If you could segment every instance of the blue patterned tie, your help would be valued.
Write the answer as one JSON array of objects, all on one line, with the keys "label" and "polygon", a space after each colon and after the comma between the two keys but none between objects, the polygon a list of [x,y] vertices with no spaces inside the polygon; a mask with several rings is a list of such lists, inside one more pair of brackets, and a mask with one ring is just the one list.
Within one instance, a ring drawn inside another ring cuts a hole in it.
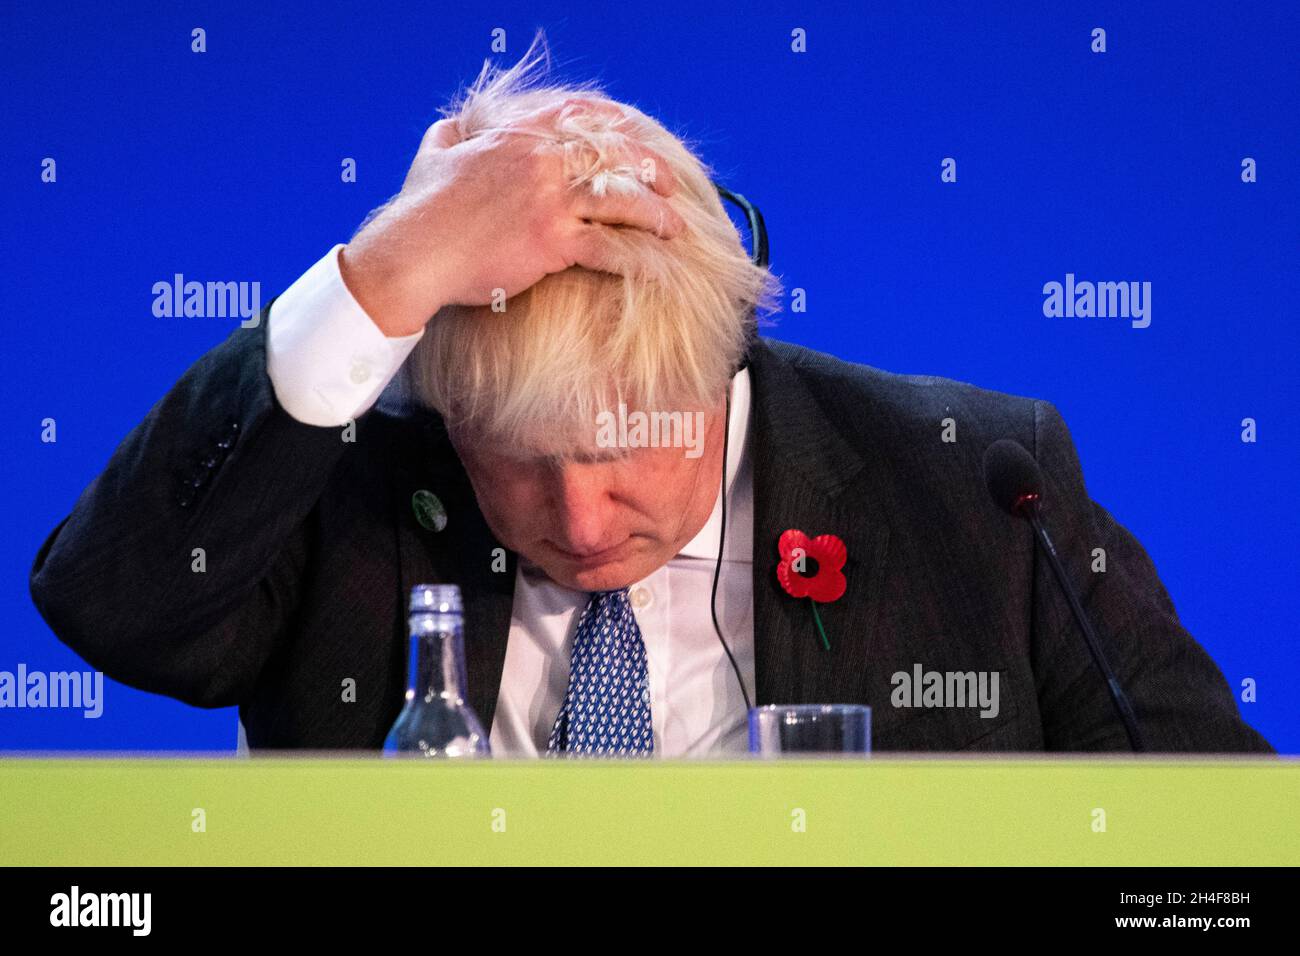
[{"label": "blue patterned tie", "polygon": [[578,624],[572,652],[570,682],[547,745],[547,753],[591,756],[646,756],[654,753],[647,658],[644,642],[629,602],[627,590],[594,592]]}]

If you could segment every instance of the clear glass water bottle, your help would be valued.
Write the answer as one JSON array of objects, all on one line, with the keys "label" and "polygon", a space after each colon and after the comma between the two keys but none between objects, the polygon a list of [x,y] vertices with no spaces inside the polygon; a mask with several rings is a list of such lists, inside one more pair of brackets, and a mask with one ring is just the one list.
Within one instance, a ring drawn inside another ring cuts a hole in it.
[{"label": "clear glass water bottle", "polygon": [[385,742],[384,750],[387,755],[439,758],[485,757],[490,755],[488,738],[477,716],[466,701],[466,672],[463,648],[463,609],[459,587],[455,585],[418,585],[412,589],[409,611],[410,657],[410,681],[405,704]]}]

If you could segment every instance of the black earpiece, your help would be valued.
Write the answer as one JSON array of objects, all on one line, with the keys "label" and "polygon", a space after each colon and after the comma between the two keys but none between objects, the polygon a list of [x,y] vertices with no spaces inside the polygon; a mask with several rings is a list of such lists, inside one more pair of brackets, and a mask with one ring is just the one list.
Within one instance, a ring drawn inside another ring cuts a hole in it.
[{"label": "black earpiece", "polygon": [[[759,209],[742,195],[734,192],[715,182],[714,185],[721,199],[740,209],[744,214],[750,235],[751,259],[756,266],[766,269],[769,264],[769,241],[764,219]],[[749,365],[749,355],[758,337],[757,314],[752,312],[748,324],[745,349],[736,371],[743,369]]]},{"label": "black earpiece", "polygon": [[751,257],[755,265],[765,269],[769,264],[769,253],[768,236],[763,217],[759,209],[742,195],[733,192],[719,184],[713,183],[721,198],[742,210],[746,216],[751,238]]}]

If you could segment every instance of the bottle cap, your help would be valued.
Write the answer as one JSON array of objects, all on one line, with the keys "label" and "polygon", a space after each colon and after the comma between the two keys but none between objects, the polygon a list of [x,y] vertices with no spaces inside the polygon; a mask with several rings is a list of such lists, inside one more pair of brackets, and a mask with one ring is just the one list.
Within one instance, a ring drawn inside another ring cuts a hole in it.
[{"label": "bottle cap", "polygon": [[420,584],[412,588],[409,609],[411,613],[419,612],[453,614],[463,614],[463,607],[459,586],[454,584]]}]

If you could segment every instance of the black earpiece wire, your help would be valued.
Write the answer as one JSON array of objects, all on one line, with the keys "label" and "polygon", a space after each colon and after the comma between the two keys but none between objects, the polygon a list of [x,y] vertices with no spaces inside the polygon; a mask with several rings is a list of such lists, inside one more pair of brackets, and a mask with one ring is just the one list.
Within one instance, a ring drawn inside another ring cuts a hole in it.
[{"label": "black earpiece wire", "polygon": [[[727,487],[731,409],[731,384],[729,383],[726,396],[721,492],[721,522],[718,551],[713,577],[711,595],[711,615],[716,634],[726,654],[741,690],[747,713],[752,707],[748,691],[733,653],[724,636],[718,620],[716,602],[721,567],[725,547],[727,515]],[[769,265],[769,247],[766,227],[761,212],[742,195],[732,192],[715,181],[714,185],[722,199],[740,208],[745,215],[751,236],[751,258],[758,267],[765,268]],[[747,361],[743,360],[738,372],[746,367]]]},{"label": "black earpiece wire", "polygon": [[746,686],[732,651],[724,637],[718,620],[716,600],[726,538],[727,506],[727,481],[731,408],[730,384],[726,399],[721,490],[721,523],[717,559],[716,559],[711,592],[711,607],[712,621],[718,638],[726,654],[740,687],[745,704],[747,716],[752,706]]}]

